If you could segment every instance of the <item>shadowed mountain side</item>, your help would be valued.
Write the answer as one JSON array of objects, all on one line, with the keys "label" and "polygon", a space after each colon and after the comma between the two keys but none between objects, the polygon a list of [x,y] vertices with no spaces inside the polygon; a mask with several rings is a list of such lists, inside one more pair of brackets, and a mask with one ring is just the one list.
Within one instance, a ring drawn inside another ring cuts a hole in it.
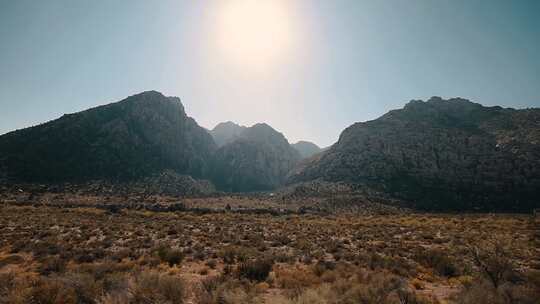
[{"label": "shadowed mountain side", "polygon": [[315,144],[311,142],[305,141],[300,141],[294,144],[291,144],[292,147],[297,150],[302,158],[307,158],[312,156],[323,151],[320,147]]},{"label": "shadowed mountain side", "polygon": [[214,170],[213,179],[219,189],[227,191],[237,191],[244,192],[251,191],[270,190],[282,185],[285,180],[287,174],[299,160],[300,156],[297,151],[292,148],[284,136],[266,124],[257,124],[244,130],[235,141],[225,145],[217,150],[214,161]]},{"label": "shadowed mountain side", "polygon": [[427,102],[413,100],[400,110],[394,110],[373,121],[357,123],[347,128],[341,135],[338,142],[327,151],[314,158],[305,161],[290,174],[289,182],[298,182],[319,179],[330,181],[344,181],[362,185],[390,194],[394,197],[411,202],[415,207],[434,210],[528,210],[539,207],[540,183],[540,109],[515,110],[498,107],[487,107],[459,98],[445,100],[434,96]]},{"label": "shadowed mountain side", "polygon": [[181,174],[187,174],[197,178],[206,176],[209,171],[209,163],[212,154],[217,148],[210,135],[191,118],[187,116],[178,97],[166,97],[156,91],[148,91],[127,98],[119,102],[101,106],[77,113],[65,115],[58,119],[33,127],[12,132],[0,137],[0,168],[3,168],[4,178],[16,182],[77,182],[100,179],[119,180],[137,179],[169,169]]},{"label": "shadowed mountain side", "polygon": [[240,135],[247,127],[236,124],[233,122],[229,121],[227,122],[223,122],[218,124],[211,130],[209,132],[212,136],[218,147],[220,147],[237,139],[241,136]]}]

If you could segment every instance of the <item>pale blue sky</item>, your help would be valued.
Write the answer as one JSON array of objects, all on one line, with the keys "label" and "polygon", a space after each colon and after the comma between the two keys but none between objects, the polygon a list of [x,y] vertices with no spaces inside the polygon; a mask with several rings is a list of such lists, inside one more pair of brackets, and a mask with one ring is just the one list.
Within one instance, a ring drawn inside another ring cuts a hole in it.
[{"label": "pale blue sky", "polygon": [[230,120],[246,125],[265,121],[285,134],[291,142],[303,139],[325,146],[334,143],[343,129],[354,122],[373,119],[392,109],[402,107],[409,99],[424,99],[434,96],[468,98],[484,104],[519,108],[540,106],[540,1],[456,0],[403,0],[385,1],[339,0],[285,1],[293,46],[262,70],[231,64],[215,46],[220,34],[218,1],[107,0],[75,1],[0,0],[0,134],[53,119],[64,114],[115,101],[144,90],[156,90],[182,99],[187,112],[203,126],[210,128],[219,122]]}]

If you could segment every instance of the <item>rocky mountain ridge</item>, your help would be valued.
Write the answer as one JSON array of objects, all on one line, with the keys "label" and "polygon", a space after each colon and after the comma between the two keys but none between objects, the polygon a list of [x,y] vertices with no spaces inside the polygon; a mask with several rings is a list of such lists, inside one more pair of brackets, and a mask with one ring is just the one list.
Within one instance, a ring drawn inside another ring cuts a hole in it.
[{"label": "rocky mountain ridge", "polygon": [[305,158],[313,157],[312,156],[323,151],[320,147],[313,143],[308,141],[299,141],[291,145],[292,147],[299,152],[300,156],[304,159]]},{"label": "rocky mountain ridge", "polygon": [[261,123],[245,129],[241,132],[235,140],[221,147],[216,151],[214,165],[214,172],[212,178],[216,183],[218,189],[235,192],[245,192],[271,190],[283,185],[288,173],[299,160],[300,156],[298,152],[292,148],[285,137],[267,124]]},{"label": "rocky mountain ridge", "polygon": [[425,102],[413,99],[403,109],[391,111],[376,120],[354,124],[343,131],[337,143],[320,156],[304,162],[291,174],[290,183],[321,179],[327,181],[345,181],[387,193],[396,198],[411,202],[414,207],[433,210],[527,210],[540,207],[537,198],[540,194],[540,109],[515,110],[498,107],[487,107],[459,98],[444,100],[439,97],[434,97]]},{"label": "rocky mountain ridge", "polygon": [[121,101],[72,114],[67,114],[58,119],[37,126],[16,131],[0,136],[0,168],[3,168],[4,179],[14,182],[82,182],[92,180],[114,180],[118,181],[139,179],[168,169],[197,178],[208,176],[212,156],[217,147],[210,135],[191,118],[187,116],[178,97],[166,97],[157,91],[148,91],[127,98]]},{"label": "rocky mountain ridge", "polygon": [[[508,109],[500,107],[486,107],[462,98],[443,99],[435,96],[427,101],[412,100],[401,109],[391,111],[375,120],[355,123],[343,131],[337,143],[327,149],[321,149],[309,143],[289,144],[284,135],[265,123],[246,127],[229,122],[220,124],[210,131],[204,129],[188,116],[178,97],[164,97],[160,92],[149,91],[128,97],[122,101],[63,116],[47,123],[0,136],[0,184],[81,184],[123,185],[119,189],[136,189],[141,193],[205,196],[218,191],[235,192],[270,191],[289,189],[286,196],[301,200],[303,196],[342,197],[380,199],[402,206],[428,210],[524,211],[540,207],[537,199],[540,195],[540,109]],[[311,148],[301,152],[300,146]]]},{"label": "rocky mountain ridge", "polygon": [[228,122],[224,122],[217,124],[213,129],[209,131],[218,147],[221,147],[226,144],[232,142],[240,137],[241,134],[247,127],[239,125],[231,121],[226,121]]}]

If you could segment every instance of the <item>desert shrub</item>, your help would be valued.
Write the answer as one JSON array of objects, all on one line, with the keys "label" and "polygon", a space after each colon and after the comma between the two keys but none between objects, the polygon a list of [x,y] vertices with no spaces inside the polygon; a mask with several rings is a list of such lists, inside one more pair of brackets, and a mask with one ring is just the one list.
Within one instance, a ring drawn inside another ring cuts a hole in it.
[{"label": "desert shrub", "polygon": [[14,294],[18,286],[17,285],[15,274],[11,272],[7,273],[0,273],[0,303],[4,304],[5,303],[14,302],[13,299],[17,296]]},{"label": "desert shrub", "polygon": [[237,270],[237,274],[240,278],[244,278],[255,281],[264,281],[268,276],[268,275],[272,269],[273,262],[267,259],[259,259],[251,261],[244,262],[239,265]]},{"label": "desert shrub", "polygon": [[99,263],[90,263],[77,265],[73,270],[73,272],[85,273],[89,274],[98,280],[104,279],[107,275],[115,273],[124,273],[129,271],[133,269],[134,263],[117,263],[113,261],[106,260],[106,261]]},{"label": "desert shrub", "polygon": [[166,263],[171,267],[175,265],[179,265],[183,260],[184,258],[184,254],[181,250],[175,249],[170,249],[166,247],[162,246],[157,249],[157,254],[161,261]]},{"label": "desert shrub", "polygon": [[247,291],[243,288],[237,287],[238,288],[228,289],[223,291],[219,298],[219,303],[227,304],[231,304],[242,303],[249,304],[262,303],[256,299],[256,295],[251,291]]},{"label": "desert shrub", "polygon": [[29,292],[26,296],[23,303],[55,304],[57,303],[74,304],[79,303],[78,299],[77,294],[74,288],[68,286],[62,281],[57,278],[41,278],[36,282],[35,282]]},{"label": "desert shrub", "polygon": [[384,272],[378,272],[380,273],[370,274],[353,283],[349,289],[344,294],[344,303],[363,303],[370,304],[391,303],[390,296],[393,292],[397,292],[403,285],[403,281],[394,275],[390,275]]},{"label": "desert shrub", "polygon": [[283,289],[285,289],[285,293],[290,297],[295,297],[301,294],[306,289],[315,285],[320,284],[321,279],[311,272],[311,271],[293,268],[288,269],[282,268],[277,268],[275,271],[275,281],[277,286]]},{"label": "desert shrub", "polygon": [[216,260],[212,259],[208,260],[205,264],[207,264],[205,265],[212,269],[215,269],[217,265],[217,264]]},{"label": "desert shrub", "polygon": [[493,286],[496,289],[511,275],[516,271],[512,261],[509,246],[501,241],[497,240],[488,240],[478,245],[470,245],[468,246],[470,254],[475,264],[481,273]]},{"label": "desert shrub", "polygon": [[4,266],[11,264],[19,264],[23,262],[24,262],[24,258],[18,255],[10,255],[6,257],[1,259],[0,260],[0,268],[2,268]]},{"label": "desert shrub", "polygon": [[206,257],[206,251],[205,253],[204,249],[197,249],[193,255],[193,257],[195,260],[199,260],[201,261],[205,259]]},{"label": "desert shrub", "polygon": [[465,284],[464,288],[460,292],[460,293],[454,296],[455,302],[461,304],[488,304],[486,303],[495,304],[504,304],[493,287],[492,284],[485,280],[477,280],[469,284]]},{"label": "desert shrub", "polygon": [[218,256],[222,258],[225,264],[232,264],[236,261],[240,262],[244,262],[255,255],[254,249],[252,249],[240,246],[227,246],[219,251]]},{"label": "desert shrub", "polygon": [[215,277],[208,277],[201,282],[201,286],[196,293],[196,303],[201,304],[219,304],[254,303],[264,303],[255,299],[257,291],[253,286],[254,285],[242,283],[229,277],[221,276]]},{"label": "desert shrub", "polygon": [[78,263],[91,263],[95,261],[95,258],[91,253],[87,252],[82,252],[84,253],[77,254],[74,258],[74,260]]},{"label": "desert shrub", "polygon": [[58,254],[63,250],[56,244],[51,242],[45,241],[43,242],[39,242],[29,245],[29,247],[24,249],[29,249],[34,255],[36,257],[42,257],[50,255],[54,255]]},{"label": "desert shrub", "polygon": [[219,291],[221,287],[226,281],[226,277],[222,276],[217,276],[213,277],[208,277],[202,280],[199,288],[196,293],[197,303],[204,304],[220,303],[220,298]]},{"label": "desert shrub", "polygon": [[460,272],[453,259],[447,254],[443,251],[439,249],[433,249],[429,250],[420,250],[415,254],[414,259],[421,264],[427,267],[433,268],[437,274],[447,277],[452,277],[460,274]]},{"label": "desert shrub", "polygon": [[291,239],[287,236],[283,234],[279,234],[274,236],[272,241],[271,244],[272,247],[284,246],[289,244],[290,242],[291,244]]},{"label": "desert shrub", "polygon": [[329,300],[337,298],[332,290],[330,285],[326,284],[325,285],[312,289],[308,289],[297,297],[288,303],[295,304],[326,304],[330,302]]},{"label": "desert shrub", "polygon": [[48,275],[52,273],[59,273],[64,271],[66,267],[66,262],[63,258],[52,256],[54,257],[49,257],[44,260],[39,268],[39,273],[43,275]]},{"label": "desert shrub", "polygon": [[[42,276],[35,278],[31,278],[24,276],[17,278],[13,275],[9,277],[0,276],[0,303],[27,303],[31,304],[36,303],[78,303],[82,304],[89,303],[93,303],[107,291],[112,289],[108,287],[120,288],[120,286],[107,284],[105,280],[98,280],[90,274],[84,273],[67,273],[60,276],[54,275],[47,277]],[[121,280],[125,281],[123,277]]]},{"label": "desert shrub", "polygon": [[397,291],[397,295],[400,304],[433,304],[440,303],[435,299],[431,299],[423,297],[418,295],[414,292],[405,289],[401,289]]},{"label": "desert shrub", "polygon": [[320,304],[339,303],[335,292],[331,290],[331,286],[327,284],[324,284],[318,287],[308,289],[297,295],[293,297],[286,297],[283,295],[278,295],[270,297],[267,303],[284,304]]},{"label": "desert shrub", "polygon": [[234,263],[235,259],[235,252],[233,247],[226,247],[221,250],[218,255],[219,256],[222,258],[225,264],[230,264]]},{"label": "desert shrub", "polygon": [[98,299],[97,304],[123,304],[130,303],[130,300],[129,295],[127,292],[117,291],[116,292],[110,293],[103,295]]},{"label": "desert shrub", "polygon": [[183,304],[186,296],[184,281],[180,278],[155,272],[142,272],[135,275],[129,282],[128,289],[131,299],[131,303],[162,303]]},{"label": "desert shrub", "polygon": [[[408,260],[404,258],[397,256],[391,256],[374,253],[368,256],[360,256],[356,264],[362,264],[367,263],[369,267],[373,270],[380,270],[384,269],[389,270],[393,273],[402,276],[411,276],[415,274],[415,266]],[[367,258],[367,261],[364,260]]]},{"label": "desert shrub", "polygon": [[104,292],[102,282],[95,279],[95,277],[90,274],[86,273],[68,273],[59,278],[58,276],[58,280],[61,280],[65,286],[74,291],[77,298],[77,303],[94,303],[96,298],[98,298]]},{"label": "desert shrub", "polygon": [[[331,283],[316,284],[300,289],[295,293],[286,292],[287,298],[279,297],[270,303],[291,304],[320,304],[339,303],[348,304],[356,303],[369,304],[404,303],[408,304],[427,303],[431,302],[412,295],[399,297],[398,292],[403,288],[403,283],[398,277],[383,272],[372,274],[360,274],[355,277],[338,279]],[[402,299],[411,301],[409,302],[398,302]]]},{"label": "desert shrub", "polygon": [[28,246],[27,241],[23,240],[18,240],[12,243],[11,245],[10,250],[10,253],[17,253],[22,251]]},{"label": "desert shrub", "polygon": [[330,253],[335,254],[339,252],[343,249],[343,245],[341,241],[339,240],[329,240],[322,245],[325,247],[327,252]]},{"label": "desert shrub", "polygon": [[485,276],[479,276],[474,280],[465,284],[460,292],[454,296],[455,302],[461,304],[470,304],[474,303],[483,304],[491,303],[496,304],[536,304],[540,298],[540,273],[529,273],[524,274],[523,279],[517,283],[507,281],[501,282],[495,287],[491,279]]},{"label": "desert shrub", "polygon": [[[118,262],[119,262],[126,258],[133,257],[133,250],[125,248],[114,252],[114,253],[110,255],[110,258]],[[92,254],[94,257],[99,258],[96,254],[98,252],[94,251],[93,250]]]},{"label": "desert shrub", "polygon": [[104,208],[109,214],[116,214],[120,213],[122,209],[121,206],[113,204],[108,204],[110,205],[105,205]]},{"label": "desert shrub", "polygon": [[295,262],[296,260],[294,254],[292,254],[289,252],[277,252],[272,255],[272,259],[276,262],[281,263],[288,263],[290,264]]},{"label": "desert shrub", "polygon": [[127,283],[128,285],[127,277],[126,273],[117,272],[113,272],[113,273],[106,274],[100,281],[103,291],[107,293],[113,293],[116,291],[123,291],[127,290]]},{"label": "desert shrub", "polygon": [[336,268],[336,264],[334,262],[328,261],[318,261],[317,263],[312,266],[312,270],[315,275],[320,276],[324,273],[329,270],[333,270]]},{"label": "desert shrub", "polygon": [[159,265],[161,261],[162,260],[158,257],[151,255],[142,255],[138,262],[139,262],[140,265],[144,266],[155,267]]}]

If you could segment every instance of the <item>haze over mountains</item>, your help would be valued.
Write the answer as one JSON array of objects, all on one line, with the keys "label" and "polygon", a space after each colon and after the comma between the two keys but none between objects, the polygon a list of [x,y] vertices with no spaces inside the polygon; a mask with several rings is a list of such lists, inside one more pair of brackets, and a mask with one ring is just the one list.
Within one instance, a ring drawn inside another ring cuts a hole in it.
[{"label": "haze over mountains", "polygon": [[41,125],[9,133],[0,137],[0,179],[4,184],[82,182],[93,180],[122,181],[137,181],[166,172],[209,180],[221,191],[241,192],[271,190],[290,184],[318,181],[348,183],[359,189],[373,189],[419,208],[445,210],[454,209],[524,210],[539,207],[536,199],[540,194],[540,109],[517,110],[483,106],[460,98],[445,100],[435,97],[425,102],[414,99],[402,109],[392,111],[373,121],[357,123],[344,130],[336,144],[324,151],[312,143],[302,142],[291,145],[284,135],[263,123],[247,127],[230,122],[221,123],[208,132],[187,115],[179,99],[175,97],[165,97],[160,92],[148,91],[129,97],[119,102],[68,115]]},{"label": "haze over mountains", "polygon": [[299,152],[302,158],[307,158],[312,156],[323,151],[325,149],[322,149],[314,143],[306,141],[300,141],[296,143],[291,145],[294,148]]},{"label": "haze over mountains", "polygon": [[209,131],[212,136],[216,144],[220,147],[237,139],[239,139],[242,132],[248,128],[240,125],[230,121],[220,123],[214,127],[215,128]]},{"label": "haze over mountains", "polygon": [[231,138],[228,143],[219,148],[215,156],[213,180],[215,181],[218,188],[230,191],[246,191],[269,190],[274,189],[284,184],[287,174],[301,158],[300,154],[290,145],[285,137],[267,124],[261,123],[248,128],[244,128],[234,139]]}]

